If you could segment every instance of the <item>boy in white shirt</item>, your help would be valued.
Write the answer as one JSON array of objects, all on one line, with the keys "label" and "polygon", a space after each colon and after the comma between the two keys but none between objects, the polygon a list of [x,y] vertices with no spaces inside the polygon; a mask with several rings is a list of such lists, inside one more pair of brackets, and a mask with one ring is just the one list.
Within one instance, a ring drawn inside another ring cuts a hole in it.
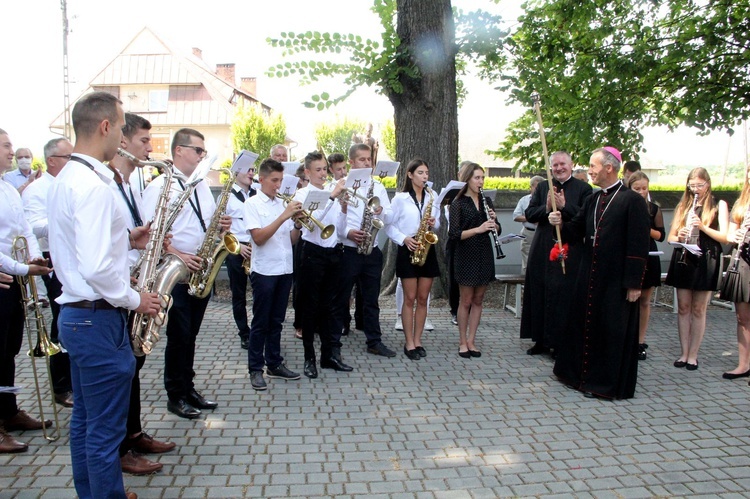
[{"label": "boy in white shirt", "polygon": [[299,238],[301,225],[291,219],[301,212],[302,204],[296,200],[285,205],[276,195],[283,179],[284,167],[278,161],[268,158],[261,163],[258,171],[261,188],[257,195],[248,199],[245,204],[245,221],[247,230],[251,235],[253,261],[250,278],[253,296],[253,316],[250,329],[248,355],[248,366],[252,387],[256,390],[265,390],[267,386],[262,371],[265,364],[268,377],[289,380],[299,379],[300,375],[291,371],[284,365],[280,350],[281,331],[292,284],[292,246]]}]

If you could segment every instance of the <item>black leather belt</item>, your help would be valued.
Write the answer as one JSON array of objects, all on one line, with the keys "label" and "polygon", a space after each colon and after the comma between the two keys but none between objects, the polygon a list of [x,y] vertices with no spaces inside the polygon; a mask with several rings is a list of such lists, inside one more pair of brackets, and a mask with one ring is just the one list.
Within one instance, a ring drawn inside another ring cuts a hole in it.
[{"label": "black leather belt", "polygon": [[304,241],[303,251],[314,252],[321,254],[328,254],[332,253],[341,252],[344,247],[342,243],[338,243],[338,244],[332,247],[323,247],[316,244],[308,241]]},{"label": "black leather belt", "polygon": [[104,299],[99,299],[94,301],[82,300],[77,302],[67,303],[63,305],[68,306],[73,308],[88,309],[92,311],[101,310],[122,310],[122,307],[116,307],[112,305]]}]

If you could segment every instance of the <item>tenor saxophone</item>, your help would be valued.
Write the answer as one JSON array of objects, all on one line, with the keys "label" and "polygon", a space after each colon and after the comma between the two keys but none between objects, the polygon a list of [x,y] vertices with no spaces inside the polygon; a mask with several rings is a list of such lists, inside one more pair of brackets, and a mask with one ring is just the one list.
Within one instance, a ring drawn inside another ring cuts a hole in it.
[{"label": "tenor saxophone", "polygon": [[135,289],[139,292],[157,293],[160,299],[160,309],[155,317],[140,313],[132,313],[130,319],[130,336],[132,350],[137,357],[150,354],[159,338],[159,329],[166,324],[169,310],[172,304],[171,292],[175,284],[186,279],[189,271],[185,263],[175,255],[169,254],[161,258],[165,238],[174,219],[174,215],[190,195],[182,196],[173,204],[169,205],[169,194],[174,174],[173,166],[167,162],[155,161],[142,161],[126,151],[119,149],[118,154],[141,166],[155,166],[161,170],[165,177],[155,210],[154,217],[151,223],[148,243],[139,257],[138,263],[131,268],[131,275],[137,278]]},{"label": "tenor saxophone", "polygon": [[205,298],[210,292],[223,262],[230,253],[236,255],[240,253],[240,243],[236,236],[228,232],[222,236],[221,232],[220,219],[225,213],[232,186],[235,180],[235,174],[227,169],[221,169],[229,174],[229,178],[225,183],[219,196],[217,206],[210,223],[206,231],[203,242],[196,254],[202,261],[201,267],[198,271],[191,273],[188,282],[188,293],[198,298]]},{"label": "tenor saxophone", "polygon": [[429,202],[421,219],[419,228],[415,237],[418,247],[411,255],[410,259],[411,265],[422,266],[425,264],[430,247],[438,242],[438,236],[434,232],[430,230],[427,222],[431,217],[434,195],[433,191],[425,186],[425,191],[430,194]]},{"label": "tenor saxophone", "polygon": [[374,212],[380,205],[380,201],[378,197],[374,196],[374,188],[375,182],[372,178],[367,195],[367,203],[364,207],[363,215],[360,230],[366,233],[365,237],[357,246],[357,250],[358,254],[368,255],[372,253],[378,231],[384,227],[383,221],[376,218]]}]

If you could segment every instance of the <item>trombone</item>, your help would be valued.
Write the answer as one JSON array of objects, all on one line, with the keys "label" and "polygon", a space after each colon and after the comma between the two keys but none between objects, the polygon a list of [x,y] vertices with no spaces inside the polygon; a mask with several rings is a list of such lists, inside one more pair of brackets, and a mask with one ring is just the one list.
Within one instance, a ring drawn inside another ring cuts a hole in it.
[{"label": "trombone", "polygon": [[[312,232],[315,226],[319,227],[321,231],[321,239],[328,239],[335,232],[335,228],[333,224],[325,225],[321,222],[313,217],[311,212],[309,211],[302,210],[302,215],[298,220],[308,231]],[[288,196],[277,192],[276,197],[282,199],[285,205],[294,200],[292,196]]]},{"label": "trombone", "polygon": [[[17,280],[20,285],[26,332],[30,348],[28,354],[31,359],[38,405],[44,438],[50,442],[58,440],[60,428],[58,410],[55,402],[50,362],[50,357],[61,352],[60,348],[49,340],[44,318],[42,313],[35,281],[32,276],[17,276]],[[51,432],[47,431],[40,384],[36,364],[36,357],[45,356],[50,395],[54,416],[55,428]],[[16,236],[11,244],[15,260],[19,262],[28,263],[30,259],[27,239],[22,236]],[[30,322],[27,311],[28,305],[32,305],[35,312],[37,339],[36,346],[32,348],[33,340]]]}]

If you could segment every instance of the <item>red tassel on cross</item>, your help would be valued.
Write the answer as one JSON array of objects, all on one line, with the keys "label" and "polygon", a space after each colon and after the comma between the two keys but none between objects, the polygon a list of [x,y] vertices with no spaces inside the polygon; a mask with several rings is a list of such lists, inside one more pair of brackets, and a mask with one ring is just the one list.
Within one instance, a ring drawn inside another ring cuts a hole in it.
[{"label": "red tassel on cross", "polygon": [[563,243],[562,248],[557,244],[554,245],[550,252],[550,261],[561,261],[567,259],[568,255],[568,243]]}]

